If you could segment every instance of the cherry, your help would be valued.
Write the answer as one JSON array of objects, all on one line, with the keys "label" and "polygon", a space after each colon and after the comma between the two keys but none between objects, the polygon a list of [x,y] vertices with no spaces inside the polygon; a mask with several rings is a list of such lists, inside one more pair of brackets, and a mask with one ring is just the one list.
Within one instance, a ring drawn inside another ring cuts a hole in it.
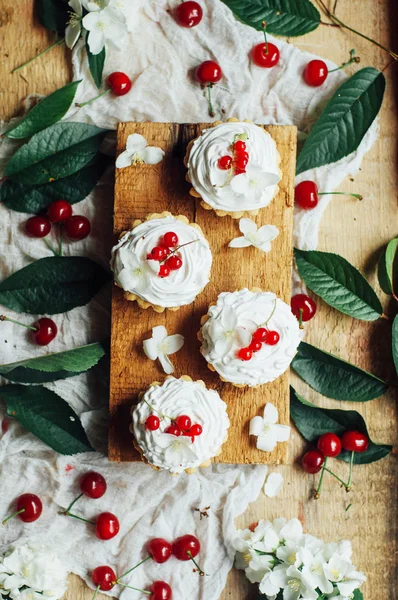
[{"label": "cherry", "polygon": [[174,425],[171,425],[166,428],[165,427],[164,433],[167,433],[171,435],[177,436],[177,437],[181,435],[181,431],[178,427]]},{"label": "cherry", "polygon": [[187,28],[191,28],[198,25],[202,21],[203,12],[202,7],[196,2],[191,0],[187,0],[178,5],[174,12],[174,16],[177,23],[181,26]]},{"label": "cherry", "polygon": [[193,436],[198,436],[202,434],[203,430],[202,426],[199,424],[193,424],[189,431],[189,433]]},{"label": "cherry", "polygon": [[342,445],[339,437],[335,434],[330,432],[324,434],[318,439],[317,446],[318,450],[326,457],[335,457],[339,455],[342,449]]},{"label": "cherry", "polygon": [[341,444],[344,450],[354,452],[361,453],[365,452],[368,448],[369,444],[369,438],[364,434],[360,432],[356,431],[346,431],[343,435],[341,439]]},{"label": "cherry", "polygon": [[199,540],[193,535],[188,534],[178,538],[173,542],[172,549],[173,554],[178,560],[185,561],[189,561],[192,557],[195,558],[199,554],[201,546]]},{"label": "cherry", "polygon": [[254,340],[262,342],[265,342],[268,330],[266,328],[260,327],[253,333],[252,338]]},{"label": "cherry", "polygon": [[30,523],[35,521],[41,516],[43,507],[40,499],[37,495],[30,493],[26,493],[17,498],[16,505],[16,512],[7,517],[2,523],[4,525],[7,521],[16,516],[25,523]]},{"label": "cherry", "polygon": [[184,431],[188,431],[191,427],[191,419],[189,416],[185,415],[180,415],[182,416],[177,417],[175,421],[176,425],[180,430]]},{"label": "cherry", "polygon": [[317,59],[309,62],[306,66],[304,70],[303,75],[305,81],[309,86],[318,87],[322,85],[326,79],[328,75],[328,68],[325,62],[321,60]]},{"label": "cherry", "polygon": [[318,197],[318,190],[317,186],[314,181],[306,180],[300,183],[295,187],[294,198],[296,204],[301,208],[305,210],[310,210],[314,208],[318,205],[319,198]]},{"label": "cherry", "polygon": [[242,140],[237,140],[234,144],[234,149],[235,153],[242,153],[246,151],[246,143]]},{"label": "cherry", "polygon": [[314,316],[316,312],[316,304],[312,298],[305,294],[296,294],[291,299],[291,308],[292,312],[300,322],[305,322],[311,320]]},{"label": "cherry", "polygon": [[164,563],[171,557],[172,553],[172,547],[170,543],[166,540],[162,538],[153,538],[148,544],[147,548],[149,553],[151,557],[155,562],[160,564]]},{"label": "cherry", "polygon": [[237,353],[237,357],[242,360],[245,361],[249,361],[252,357],[253,353],[251,349],[248,347],[244,348],[241,348]]},{"label": "cherry", "polygon": [[161,264],[159,269],[158,276],[162,278],[164,278],[169,276],[171,271],[169,267],[165,264]]},{"label": "cherry", "polygon": [[235,169],[236,171],[245,172],[247,164],[248,164],[248,159],[247,157],[238,155],[235,159],[234,162]]},{"label": "cherry", "polygon": [[113,513],[105,512],[98,515],[95,525],[96,535],[99,539],[104,540],[108,540],[114,538],[118,534],[120,527],[119,520]]},{"label": "cherry", "polygon": [[168,258],[165,264],[171,270],[177,270],[181,268],[183,264],[181,257],[176,255],[173,255],[169,258]]},{"label": "cherry", "polygon": [[218,160],[218,167],[222,170],[228,170],[231,168],[232,164],[232,157],[228,155],[227,155],[220,157]]},{"label": "cherry", "polygon": [[318,473],[321,469],[324,462],[324,455],[320,451],[316,450],[309,450],[302,458],[302,467],[307,473],[314,474]]},{"label": "cherry", "polygon": [[252,58],[254,63],[258,66],[264,68],[271,68],[278,64],[280,57],[280,53],[278,47],[271,43],[261,43],[253,47],[252,54]]},{"label": "cherry", "polygon": [[164,244],[169,247],[173,247],[177,246],[179,239],[176,233],[172,232],[166,232],[166,233],[163,237]]},{"label": "cherry", "polygon": [[265,344],[270,345],[272,346],[277,344],[280,340],[280,336],[278,332],[276,331],[269,330],[266,332],[265,343]]},{"label": "cherry", "polygon": [[258,352],[262,347],[262,342],[258,340],[252,339],[252,340],[248,348],[253,352]]},{"label": "cherry", "polygon": [[155,246],[150,252],[148,255],[148,259],[153,260],[160,261],[165,259],[166,257],[166,250],[165,246],[162,246],[158,245],[160,246]]},{"label": "cherry", "polygon": [[214,84],[220,81],[223,75],[221,68],[215,61],[208,60],[203,62],[196,68],[195,75],[197,79],[200,83],[204,85],[209,84]]},{"label": "cherry", "polygon": [[121,72],[113,72],[108,76],[107,82],[109,86],[113,93],[117,96],[122,96],[127,94],[131,90],[132,84],[131,80],[125,73]]},{"label": "cherry", "polygon": [[147,419],[145,423],[147,429],[151,431],[154,431],[160,428],[160,419],[155,415],[150,415]]},{"label": "cherry", "polygon": [[26,221],[25,226],[25,232],[30,236],[36,238],[42,238],[46,236],[50,233],[51,229],[51,223],[46,217],[40,216],[33,216]]},{"label": "cherry", "polygon": [[93,584],[102,591],[110,591],[114,586],[117,582],[117,578],[115,573],[111,567],[107,566],[100,566],[93,570],[91,575]]},{"label": "cherry", "polygon": [[172,590],[169,584],[163,581],[158,580],[153,582],[150,588],[151,592],[152,592],[151,596],[152,600],[170,600],[172,597]]},{"label": "cherry", "polygon": [[90,222],[87,217],[79,215],[74,216],[66,220],[65,225],[65,231],[67,235],[71,240],[75,240],[77,241],[85,239],[89,235],[91,230],[91,226]]},{"label": "cherry", "polygon": [[56,325],[54,321],[49,318],[43,317],[38,320],[34,325],[35,329],[36,329],[33,333],[33,337],[36,344],[43,346],[47,345],[56,337],[58,330]]},{"label": "cherry", "polygon": [[105,479],[100,473],[94,472],[87,472],[83,477],[80,483],[80,488],[83,494],[90,498],[95,499],[101,498],[106,492],[107,486]]},{"label": "cherry", "polygon": [[67,201],[63,200],[57,200],[50,204],[47,209],[47,215],[48,219],[52,222],[62,222],[71,217],[73,213],[72,206]]}]

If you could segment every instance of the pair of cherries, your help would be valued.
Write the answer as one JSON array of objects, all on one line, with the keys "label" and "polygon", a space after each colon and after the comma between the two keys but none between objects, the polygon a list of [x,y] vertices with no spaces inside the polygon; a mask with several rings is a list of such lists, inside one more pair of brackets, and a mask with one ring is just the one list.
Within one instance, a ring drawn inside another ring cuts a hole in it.
[{"label": "pair of cherries", "polygon": [[153,248],[147,255],[147,259],[157,261],[161,263],[159,267],[158,276],[163,278],[169,276],[172,271],[179,270],[183,264],[182,258],[177,254],[179,238],[176,233],[171,231],[165,233],[159,244]]},{"label": "pair of cherries", "polygon": [[253,333],[251,342],[249,346],[244,348],[240,348],[237,353],[237,357],[243,361],[248,361],[252,359],[254,353],[258,352],[262,348],[263,344],[273,346],[277,344],[280,340],[280,336],[278,332],[273,330],[269,330],[263,327],[260,327]]},{"label": "pair of cherries", "polygon": [[38,215],[32,217],[28,219],[25,225],[25,230],[28,235],[35,238],[44,238],[51,232],[53,223],[62,224],[63,229],[69,238],[74,241],[78,241],[86,238],[89,234],[91,230],[90,222],[85,216],[77,215],[73,215],[73,210],[71,204],[64,200],[57,200],[48,206],[46,216]]},{"label": "pair of cherries", "polygon": [[[193,423],[190,417],[186,415],[181,415],[172,421],[172,423],[163,432],[177,437],[182,436],[191,437],[193,443],[196,437],[202,435],[203,429],[199,423]],[[156,415],[151,414],[147,419],[145,423],[146,428],[151,431],[155,431],[159,429],[160,425],[160,418]]]},{"label": "pair of cherries", "polygon": [[249,159],[249,155],[247,151],[246,143],[242,140],[239,139],[234,142],[233,147],[233,156],[225,155],[219,158],[218,163],[218,167],[222,170],[230,170],[233,168],[235,175],[241,174],[246,172],[246,167],[248,163]]}]

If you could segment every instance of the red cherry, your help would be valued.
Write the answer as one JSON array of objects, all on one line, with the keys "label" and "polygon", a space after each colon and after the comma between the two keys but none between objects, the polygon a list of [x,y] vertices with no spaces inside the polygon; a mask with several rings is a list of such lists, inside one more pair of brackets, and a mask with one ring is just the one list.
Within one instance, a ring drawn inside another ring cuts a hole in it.
[{"label": "red cherry", "polygon": [[65,231],[68,237],[72,240],[76,240],[76,241],[84,239],[90,234],[91,229],[91,225],[89,220],[85,216],[77,215],[73,216],[66,220],[65,225]]},{"label": "red cherry", "polygon": [[164,431],[164,433],[167,433],[171,435],[179,436],[181,435],[181,431],[177,426],[173,425],[169,425]]},{"label": "red cherry", "polygon": [[178,428],[183,431],[188,431],[191,427],[191,419],[189,416],[185,415],[180,415],[182,416],[177,417],[175,421]]},{"label": "red cherry", "polygon": [[262,347],[262,342],[255,339],[252,339],[252,340],[248,348],[253,352],[258,352]]},{"label": "red cherry", "polygon": [[279,342],[280,338],[279,332],[270,330],[266,332],[265,344],[270,345],[272,346],[277,344]]},{"label": "red cherry", "polygon": [[214,61],[209,60],[202,63],[196,68],[195,75],[198,81],[202,84],[216,83],[221,80],[223,74],[220,66]]},{"label": "red cherry", "polygon": [[158,581],[153,582],[150,588],[151,592],[152,592],[151,596],[152,600],[170,600],[172,597],[172,590],[169,584],[163,581],[158,580]]},{"label": "red cherry", "polygon": [[174,12],[174,16],[177,23],[181,26],[186,28],[190,28],[195,26],[199,24],[202,20],[203,12],[202,8],[196,1],[187,0],[178,5]]},{"label": "red cherry", "polygon": [[301,321],[306,322],[313,318],[316,312],[316,304],[312,298],[305,294],[296,294],[291,299],[291,308],[292,312],[300,322],[300,314],[301,316]]},{"label": "red cherry", "polygon": [[271,68],[275,66],[279,61],[280,57],[280,53],[278,47],[271,43],[268,43],[268,53],[267,50],[267,45],[263,42],[253,47],[252,53],[252,57],[253,61],[257,66],[265,68]]},{"label": "red cherry", "polygon": [[344,450],[358,452],[356,453],[361,453],[365,452],[368,448],[369,444],[369,438],[364,434],[360,432],[356,431],[346,431],[343,435],[341,439],[341,443]]},{"label": "red cherry", "polygon": [[119,521],[117,517],[113,514],[108,512],[103,513],[99,514],[96,520],[96,535],[99,539],[104,540],[108,540],[114,538],[118,534],[120,527]]},{"label": "red cherry", "polygon": [[7,521],[16,516],[25,523],[30,523],[35,521],[41,516],[42,512],[42,503],[40,499],[36,494],[26,493],[17,498],[16,503],[16,512],[6,518],[2,523],[4,525]]},{"label": "red cherry", "polygon": [[179,238],[178,237],[176,233],[172,232],[167,232],[163,237],[164,244],[168,247],[174,247],[178,245]]},{"label": "red cherry", "polygon": [[102,591],[109,591],[113,588],[116,583],[117,578],[115,573],[111,567],[107,566],[100,566],[93,570],[91,575],[93,584]]},{"label": "red cherry", "polygon": [[341,451],[342,447],[341,441],[339,437],[335,434],[330,432],[324,434],[318,439],[317,446],[318,450],[326,457],[335,457],[339,455]]},{"label": "red cherry", "polygon": [[234,144],[234,151],[237,153],[241,153],[246,151],[246,143],[242,140],[237,140]]},{"label": "red cherry", "polygon": [[235,160],[234,163],[235,170],[237,170],[244,171],[248,163],[248,159],[246,157],[238,155]]},{"label": "red cherry", "polygon": [[237,357],[243,361],[249,361],[252,357],[253,353],[249,346],[245,348],[241,348],[237,353]]},{"label": "red cherry", "polygon": [[304,70],[303,75],[305,82],[310,86],[317,87],[322,85],[326,79],[328,75],[328,68],[325,62],[321,60],[316,59],[309,62],[306,66]]},{"label": "red cherry", "polygon": [[268,331],[266,328],[260,327],[254,332],[252,336],[253,340],[256,340],[261,342],[265,342]]},{"label": "red cherry", "polygon": [[89,472],[84,475],[80,483],[80,488],[83,493],[90,498],[97,499],[103,496],[106,492],[107,486],[105,479],[100,473],[94,472]]},{"label": "red cherry", "polygon": [[307,473],[314,474],[318,473],[321,469],[324,462],[324,455],[320,451],[316,450],[311,450],[306,453],[302,458],[302,467]]},{"label": "red cherry", "polygon": [[160,564],[164,563],[171,557],[172,551],[172,547],[170,543],[166,540],[162,538],[153,538],[148,544],[147,548],[150,555],[155,562]]},{"label": "red cherry", "polygon": [[149,259],[159,261],[164,260],[166,257],[166,250],[165,246],[155,246],[150,252],[148,256]]},{"label": "red cherry", "polygon": [[295,203],[301,208],[305,210],[310,210],[316,207],[318,203],[318,188],[314,181],[307,180],[301,182],[295,187],[294,196]]},{"label": "red cherry", "polygon": [[154,431],[160,428],[160,419],[155,415],[150,415],[146,420],[145,424],[147,429],[151,431]]},{"label": "red cherry", "polygon": [[8,429],[9,429],[10,421],[7,419],[3,419],[1,423],[1,430],[3,434],[7,433]]},{"label": "red cherry", "polygon": [[58,331],[57,327],[55,323],[52,319],[46,318],[45,317],[40,319],[33,325],[38,330],[32,332],[35,343],[42,346],[48,345],[56,336]]},{"label": "red cherry", "polygon": [[71,217],[73,213],[72,206],[67,201],[63,200],[57,200],[50,204],[47,209],[47,215],[48,219],[52,222],[62,222]]},{"label": "red cherry", "polygon": [[189,432],[192,436],[198,436],[202,434],[203,430],[202,426],[199,424],[193,424],[190,429]]},{"label": "red cherry", "polygon": [[232,162],[232,157],[228,155],[224,155],[218,159],[218,167],[222,170],[228,170],[231,168]]},{"label": "red cherry", "polygon": [[172,549],[173,555],[179,560],[183,561],[187,561],[191,559],[196,557],[200,551],[200,542],[195,536],[187,534],[178,538],[173,542]]},{"label": "red cherry", "polygon": [[125,73],[121,72],[114,72],[109,75],[107,80],[108,84],[112,91],[116,96],[122,96],[128,93],[132,87],[132,83],[129,77]]},{"label": "red cherry", "polygon": [[33,216],[26,221],[25,226],[25,232],[30,236],[36,238],[42,238],[46,236],[50,233],[51,229],[51,223],[46,217],[40,216]]},{"label": "red cherry", "polygon": [[170,270],[177,270],[181,268],[183,264],[181,257],[176,255],[172,255],[165,263]]},{"label": "red cherry", "polygon": [[161,264],[159,269],[158,276],[162,278],[164,278],[169,276],[171,271],[169,267],[165,264]]}]

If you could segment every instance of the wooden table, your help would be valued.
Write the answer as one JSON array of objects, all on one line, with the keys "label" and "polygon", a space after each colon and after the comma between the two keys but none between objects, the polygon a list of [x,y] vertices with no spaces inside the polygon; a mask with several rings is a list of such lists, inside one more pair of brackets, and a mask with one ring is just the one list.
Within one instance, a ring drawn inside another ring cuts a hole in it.
[{"label": "wooden table", "polygon": [[[280,496],[273,501],[262,495],[237,522],[243,526],[261,518],[272,518],[276,516],[299,517],[307,531],[331,541],[346,538],[353,540],[354,563],[368,575],[368,582],[362,587],[366,600],[391,600],[398,597],[396,570],[398,560],[397,543],[398,508],[396,456],[391,456],[379,463],[355,468],[355,487],[348,496],[330,478],[326,478],[322,497],[319,501],[310,500],[314,481],[296,465],[276,468],[285,476],[285,484]],[[379,291],[375,277],[375,266],[382,246],[397,234],[397,194],[398,190],[397,163],[397,66],[393,65],[386,70],[387,90],[380,118],[380,137],[363,162],[361,170],[352,180],[345,181],[341,189],[363,193],[363,202],[347,198],[336,198],[329,206],[322,220],[319,249],[338,252],[363,271],[386,302],[386,297]],[[52,43],[52,37],[36,24],[33,28],[33,0],[2,0],[0,19],[0,47],[2,51],[0,87],[3,118],[7,119],[21,110],[24,97],[31,92],[47,94],[69,81],[71,73],[66,57],[68,53],[61,47],[52,50],[45,59],[36,61],[17,75],[10,75],[10,70]],[[319,315],[308,330],[308,341],[383,376],[393,373],[389,362],[390,324],[384,320],[370,324],[353,320],[319,302]],[[355,35],[322,25],[318,30],[293,42],[300,48],[324,55],[338,63],[345,61],[350,49],[355,47],[363,66],[370,65],[383,69],[389,62],[388,55]],[[339,0],[337,11],[341,19],[386,45],[391,45],[397,30],[397,13],[395,0]],[[361,411],[369,425],[370,433],[375,440],[396,444],[397,414],[394,396],[391,392],[383,398],[351,407]],[[247,600],[250,596],[249,587],[242,574],[232,570],[221,600]],[[91,600],[92,594],[78,578],[73,577],[65,600]],[[308,399],[336,406],[332,401],[321,398],[300,382],[293,382]],[[293,433],[292,455],[299,457],[304,446],[298,434]]]}]

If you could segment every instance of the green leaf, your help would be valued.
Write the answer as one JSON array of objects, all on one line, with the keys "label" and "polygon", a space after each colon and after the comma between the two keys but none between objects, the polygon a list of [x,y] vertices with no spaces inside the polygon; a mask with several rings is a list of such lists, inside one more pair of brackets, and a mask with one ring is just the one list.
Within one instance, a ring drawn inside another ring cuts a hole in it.
[{"label": "green leaf", "polygon": [[393,322],[392,331],[392,351],[393,359],[397,375],[398,375],[398,315],[396,315]]},{"label": "green leaf", "polygon": [[[357,430],[369,436],[364,419],[358,412],[350,410],[343,410],[327,409],[318,407],[309,402],[302,397],[291,387],[290,390],[290,405],[291,417],[297,428],[303,437],[308,441],[315,444],[320,436],[326,433],[331,432],[341,436],[346,430]],[[354,463],[359,464],[368,464],[379,460],[387,456],[392,451],[392,446],[383,444],[380,445],[376,444],[369,437],[369,448],[363,453],[355,453],[354,459]],[[351,453],[343,450],[337,458],[346,462],[350,461]]]},{"label": "green leaf", "polygon": [[314,389],[327,397],[339,400],[347,400],[361,402],[368,401],[383,395],[389,386],[382,380],[352,364],[302,341],[292,362],[292,367],[299,376]]},{"label": "green leaf", "polygon": [[352,596],[352,600],[363,600],[363,595],[361,591],[357,588],[358,589],[355,589]]},{"label": "green leaf", "polygon": [[83,123],[62,122],[55,124],[36,134],[15,153],[7,163],[6,176],[15,181],[29,185],[42,184],[72,175],[87,165],[94,157],[98,151],[100,143],[107,130]]},{"label": "green leaf", "polygon": [[346,259],[336,254],[317,251],[306,251],[295,249],[295,257],[298,271],[308,288],[318,295],[329,305],[344,313],[360,320],[371,321],[378,319],[383,313],[381,304],[373,289],[357,269],[352,266]]},{"label": "green leaf", "polygon": [[63,2],[63,0],[36,0],[36,7],[38,19],[42,26],[46,28],[64,35],[67,24],[69,20],[69,8],[67,3]]},{"label": "green leaf", "polygon": [[31,110],[15,125],[6,131],[5,135],[10,138],[17,139],[27,138],[59,121],[66,114],[74,99],[79,84],[81,80],[68,84],[51,94],[40,102]]},{"label": "green leaf", "polygon": [[8,277],[0,285],[0,303],[8,308],[17,312],[23,312],[37,314],[56,314],[66,312],[80,306],[87,304],[109,278],[109,274],[98,264],[88,258],[82,257],[59,257],[54,256],[37,260]]},{"label": "green leaf", "polygon": [[36,386],[9,385],[1,387],[0,396],[6,403],[8,415],[16,419],[29,431],[35,435],[54,450],[62,454],[69,455],[93,450],[88,440],[79,418],[66,401],[49,389]]},{"label": "green leaf", "polygon": [[105,348],[103,344],[99,343],[93,343],[88,345],[62,352],[53,354],[48,354],[41,357],[20,361],[4,365],[0,365],[0,375],[11,381],[18,383],[44,383],[75,376],[88,370],[95,366],[105,353]]},{"label": "green leaf", "polygon": [[296,174],[299,174],[309,169],[336,162],[356,150],[378,113],[382,103],[385,87],[385,79],[383,73],[372,67],[367,67],[358,71],[338,88],[334,94],[306,139],[305,143],[298,157]]},{"label": "green leaf", "polygon": [[398,255],[398,238],[394,238],[389,242],[378,263],[378,278],[381,289],[387,294],[392,295],[394,292],[394,275],[396,275],[394,267],[395,260]]},{"label": "green leaf", "polygon": [[267,25],[267,32],[277,35],[286,36],[299,36],[310,32],[317,28],[320,22],[320,16],[319,12],[309,0],[222,0],[234,13],[241,21],[258,30],[262,30],[262,24],[264,20]]},{"label": "green leaf", "polygon": [[106,52],[105,45],[100,53],[95,55],[91,53],[86,39],[86,49],[87,53],[90,72],[97,87],[97,88],[101,88],[102,79],[102,75],[106,56]]}]

